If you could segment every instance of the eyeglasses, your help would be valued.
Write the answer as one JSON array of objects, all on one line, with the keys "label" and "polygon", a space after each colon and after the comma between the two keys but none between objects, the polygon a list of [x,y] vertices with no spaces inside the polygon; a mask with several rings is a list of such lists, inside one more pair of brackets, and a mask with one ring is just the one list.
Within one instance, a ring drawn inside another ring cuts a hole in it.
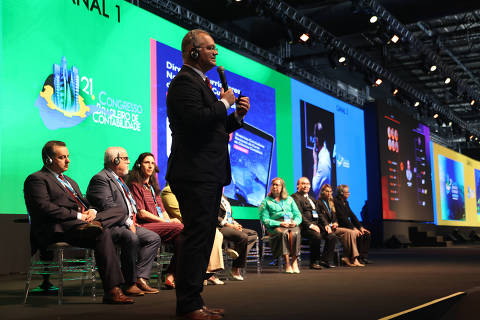
[{"label": "eyeglasses", "polygon": [[216,51],[218,54],[218,50],[215,45],[212,45],[208,46],[200,46],[196,48],[203,48],[209,51]]}]

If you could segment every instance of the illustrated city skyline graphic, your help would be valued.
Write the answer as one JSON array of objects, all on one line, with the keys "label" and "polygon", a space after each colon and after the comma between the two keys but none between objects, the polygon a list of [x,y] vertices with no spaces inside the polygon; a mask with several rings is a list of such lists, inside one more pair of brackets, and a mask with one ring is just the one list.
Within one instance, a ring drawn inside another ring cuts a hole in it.
[{"label": "illustrated city skyline graphic", "polygon": [[73,66],[68,70],[66,57],[62,57],[60,65],[56,64],[53,65],[53,71],[54,93],[52,97],[53,103],[59,108],[65,111],[73,113],[78,112],[80,108],[79,103],[79,75],[78,68]]},{"label": "illustrated city skyline graphic", "polygon": [[82,122],[97,109],[96,105],[86,105],[83,98],[80,94],[80,82],[79,69],[74,66],[68,68],[67,60],[64,55],[61,60],[60,64],[53,64],[53,73],[48,76],[43,85],[43,88],[36,101],[35,106],[39,108],[40,116],[44,124],[48,129],[53,130],[64,128],[69,128],[77,125]]}]

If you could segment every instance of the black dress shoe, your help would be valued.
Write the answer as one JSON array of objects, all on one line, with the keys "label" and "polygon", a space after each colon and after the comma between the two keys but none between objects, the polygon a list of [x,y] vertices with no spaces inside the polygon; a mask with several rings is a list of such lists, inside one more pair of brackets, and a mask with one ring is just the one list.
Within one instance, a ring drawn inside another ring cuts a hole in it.
[{"label": "black dress shoe", "polygon": [[321,270],[322,268],[322,266],[318,263],[313,263],[311,264],[310,265],[310,269]]},{"label": "black dress shoe", "polygon": [[333,268],[337,267],[335,265],[330,263],[326,261],[320,261],[320,265],[326,268]]}]

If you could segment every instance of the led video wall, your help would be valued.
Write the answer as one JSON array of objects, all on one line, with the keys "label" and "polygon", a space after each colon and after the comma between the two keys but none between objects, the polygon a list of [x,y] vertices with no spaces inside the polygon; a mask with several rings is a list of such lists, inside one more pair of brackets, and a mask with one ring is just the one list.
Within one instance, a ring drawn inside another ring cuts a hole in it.
[{"label": "led video wall", "polygon": [[[360,213],[367,199],[367,185],[365,147],[364,112],[360,109],[310,87],[302,83],[292,79],[291,83],[292,89],[292,118],[293,152],[294,162],[293,171],[295,179],[305,176],[311,181],[312,192],[317,198],[321,186],[327,183],[335,187],[340,184],[345,184],[349,186],[351,194],[348,200],[353,211],[361,221]],[[290,193],[295,192],[295,184],[292,183]]]},{"label": "led video wall", "polygon": [[439,225],[462,226],[480,226],[480,196],[477,190],[480,190],[480,162],[474,160],[452,150],[433,143],[433,156],[435,185],[436,191],[436,207],[435,222]]},{"label": "led video wall", "polygon": [[[23,183],[27,175],[42,168],[40,150],[47,140],[64,140],[69,148],[71,161],[67,174],[76,180],[84,193],[91,177],[102,168],[104,151],[109,146],[121,146],[127,148],[132,164],[140,153],[152,150],[156,155],[161,172],[159,178],[163,187],[169,139],[165,114],[165,95],[169,82],[182,64],[179,52],[181,41],[187,30],[122,0],[79,1],[3,0],[0,4],[1,33],[0,42],[0,107],[2,114],[0,123],[0,213],[26,214],[23,196]],[[235,91],[251,97],[251,110],[245,118],[246,126],[231,136],[230,148],[234,182],[225,190],[236,206],[233,214],[238,218],[258,218],[258,209],[254,207],[264,198],[271,177],[283,176],[289,184],[293,182],[290,94],[290,78],[260,64],[217,45],[219,49],[217,64],[225,67],[227,79]],[[208,75],[212,80],[216,92],[220,88],[217,73],[213,69]]]},{"label": "led video wall", "polygon": [[430,135],[429,128],[393,107],[385,105],[378,105],[377,110],[380,165],[383,214],[383,219],[423,221],[433,221],[433,210],[430,151]]}]

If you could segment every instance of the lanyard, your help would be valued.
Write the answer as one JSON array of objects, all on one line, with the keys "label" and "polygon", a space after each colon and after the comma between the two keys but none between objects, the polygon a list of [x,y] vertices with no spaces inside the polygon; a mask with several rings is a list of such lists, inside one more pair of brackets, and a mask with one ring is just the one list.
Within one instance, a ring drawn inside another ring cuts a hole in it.
[{"label": "lanyard", "polygon": [[117,180],[120,184],[124,190],[124,192],[126,196],[130,202],[132,209],[136,215],[137,212],[136,203],[131,194],[128,188],[119,177],[116,177]]},{"label": "lanyard", "polygon": [[[150,185],[150,189],[155,205],[158,206],[157,204],[155,191],[154,190],[153,186]],[[149,186],[147,185],[145,184],[145,186]]]},{"label": "lanyard", "polygon": [[57,179],[74,197],[84,208],[85,209],[87,209],[87,207],[85,204],[71,185],[64,177],[62,180],[63,174],[62,177],[59,175],[58,174]]},{"label": "lanyard", "polygon": [[331,209],[325,200],[322,200],[327,208],[327,209],[329,213],[330,215],[331,213]]}]

